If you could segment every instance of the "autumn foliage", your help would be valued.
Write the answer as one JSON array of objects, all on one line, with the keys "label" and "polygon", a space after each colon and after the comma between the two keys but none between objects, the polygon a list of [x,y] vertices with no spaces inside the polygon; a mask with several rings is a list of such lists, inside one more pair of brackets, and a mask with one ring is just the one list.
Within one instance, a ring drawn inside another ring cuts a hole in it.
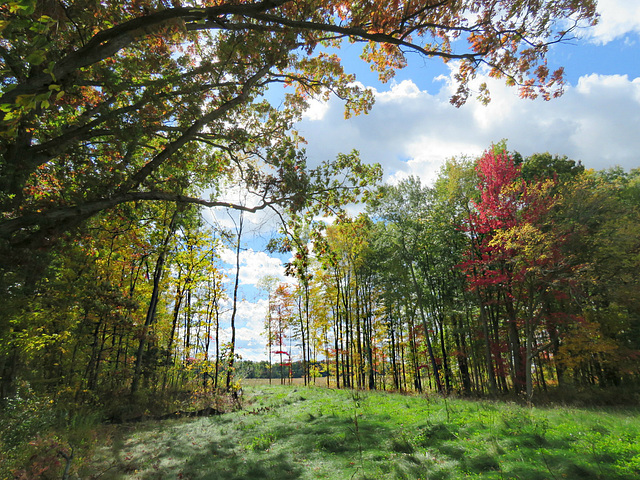
[{"label": "autumn foliage", "polygon": [[[595,1],[399,1],[289,0],[185,2],[156,0],[126,2],[10,0],[0,5],[0,286],[4,302],[0,333],[0,397],[8,398],[31,388],[63,405],[102,407],[107,417],[118,418],[177,405],[188,391],[195,403],[220,389],[223,375],[231,391],[236,344],[223,341],[226,298],[218,255],[234,236],[203,224],[202,208],[275,212],[285,221],[282,251],[294,255],[288,267],[299,287],[278,291],[280,324],[268,336],[269,348],[278,356],[292,356],[299,341],[307,383],[321,373],[340,386],[472,393],[527,392],[572,380],[582,384],[619,385],[637,378],[637,344],[636,258],[620,252],[637,252],[637,174],[581,173],[571,161],[540,156],[520,164],[503,149],[488,150],[472,168],[449,162],[435,188],[425,188],[415,179],[375,191],[383,172],[351,152],[323,162],[308,162],[295,126],[312,99],[335,95],[344,101],[346,116],[368,112],[374,98],[341,63],[337,52],[345,41],[362,45],[362,58],[386,81],[408,62],[408,52],[449,63],[457,89],[450,101],[459,107],[475,92],[485,102],[491,93],[473,81],[484,70],[518,88],[523,96],[550,98],[562,92],[562,71],[546,65],[549,46],[570,39],[577,27],[595,22]],[[370,211],[352,220],[343,210],[346,203],[368,201]],[[269,87],[285,86],[284,98],[270,103]],[[229,185],[243,191],[242,201],[228,201]],[[330,214],[336,223],[324,231],[317,220]]]}]

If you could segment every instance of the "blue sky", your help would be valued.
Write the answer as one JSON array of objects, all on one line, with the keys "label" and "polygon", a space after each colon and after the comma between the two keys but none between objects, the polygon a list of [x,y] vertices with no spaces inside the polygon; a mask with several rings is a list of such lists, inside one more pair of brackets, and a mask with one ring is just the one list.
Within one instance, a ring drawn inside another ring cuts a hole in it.
[{"label": "blue sky", "polygon": [[519,99],[516,89],[506,87],[503,81],[479,77],[477,84],[487,80],[492,93],[492,102],[486,107],[472,99],[458,110],[448,103],[453,91],[450,68],[436,60],[429,62],[417,57],[409,58],[410,65],[386,85],[380,84],[366,66],[354,60],[355,52],[343,55],[348,65],[353,64],[359,80],[366,86],[375,89],[377,101],[370,115],[343,120],[340,102],[336,98],[327,104],[316,104],[298,128],[309,143],[307,149],[310,160],[334,157],[338,151],[356,147],[364,160],[382,163],[388,180],[392,182],[409,175],[417,175],[427,182],[433,181],[443,160],[458,155],[476,155],[503,138],[507,139],[509,147],[525,155],[545,151],[579,160],[588,168],[602,169],[618,164],[628,169],[639,166],[640,84],[640,1],[600,0],[601,23],[593,29],[581,31],[582,38],[552,47],[549,57],[550,68],[565,66],[567,86],[563,97],[551,101]]},{"label": "blue sky", "polygon": [[[358,81],[375,91],[376,102],[370,114],[344,120],[342,103],[335,98],[326,103],[315,102],[297,127],[307,141],[307,154],[310,165],[334,157],[338,153],[358,149],[364,161],[381,163],[385,171],[385,181],[396,182],[410,175],[417,175],[426,183],[432,182],[445,159],[462,155],[479,155],[493,143],[507,138],[509,148],[525,155],[546,151],[582,161],[586,168],[602,169],[619,165],[627,170],[640,167],[640,0],[600,0],[598,11],[602,14],[599,25],[581,33],[581,37],[569,43],[553,46],[549,56],[549,68],[564,66],[567,84],[564,95],[551,101],[519,99],[516,90],[492,79],[478,79],[478,83],[486,80],[492,92],[492,102],[486,107],[473,100],[457,109],[448,103],[452,93],[451,70],[439,60],[425,60],[416,56],[409,57],[409,66],[398,73],[393,81],[383,85],[360,59],[355,46],[339,52],[347,70],[356,73]],[[267,310],[266,295],[255,288],[260,278],[266,274],[282,276],[282,259],[259,250],[268,241],[270,220],[262,215],[247,216],[247,242],[243,245],[241,278],[243,300],[238,313],[238,352],[246,359],[263,359],[265,354],[264,338],[260,335]],[[230,260],[229,252],[223,252],[223,259]]]}]

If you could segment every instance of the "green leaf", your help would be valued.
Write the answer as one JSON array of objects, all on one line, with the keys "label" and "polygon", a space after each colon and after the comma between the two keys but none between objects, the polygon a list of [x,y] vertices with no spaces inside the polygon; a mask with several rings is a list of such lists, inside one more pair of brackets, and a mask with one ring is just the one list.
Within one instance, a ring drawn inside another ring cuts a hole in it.
[{"label": "green leaf", "polygon": [[16,104],[22,107],[28,107],[34,104],[34,95],[18,95],[16,99]]},{"label": "green leaf", "polygon": [[43,63],[45,59],[45,55],[43,51],[36,51],[27,56],[25,60],[29,63],[33,65],[39,65]]}]

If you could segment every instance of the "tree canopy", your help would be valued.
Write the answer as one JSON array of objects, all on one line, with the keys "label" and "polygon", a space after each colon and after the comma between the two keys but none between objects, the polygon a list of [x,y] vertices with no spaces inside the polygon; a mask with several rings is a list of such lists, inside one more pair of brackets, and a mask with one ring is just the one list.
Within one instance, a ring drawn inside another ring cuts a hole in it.
[{"label": "tree canopy", "polygon": [[[469,1],[367,1],[319,0],[209,1],[193,2],[142,0],[127,2],[12,0],[0,7],[2,40],[0,47],[0,182],[2,213],[0,238],[14,245],[42,246],[100,212],[128,202],[165,201],[256,210],[275,204],[301,208],[311,199],[342,186],[342,180],[327,180],[334,174],[351,170],[355,183],[362,180],[365,167],[335,166],[332,171],[306,170],[297,152],[300,139],[291,128],[311,96],[336,94],[345,100],[347,115],[367,111],[373,102],[369,92],[358,87],[331,49],[346,40],[363,44],[362,56],[385,80],[405,64],[409,52],[456,62],[458,90],[451,102],[460,106],[471,95],[471,80],[484,69],[518,87],[525,97],[558,95],[562,88],[562,69],[550,73],[545,57],[550,45],[567,39],[579,25],[595,21],[594,0],[533,1],[513,0]],[[219,196],[224,179],[242,183],[256,195],[252,205],[231,205]],[[271,105],[263,94],[273,83],[292,86],[283,105]],[[479,95],[488,100],[486,86],[479,86]],[[202,198],[204,188],[214,191],[210,198]]]},{"label": "tree canopy", "polygon": [[[552,44],[570,39],[576,28],[596,21],[595,0],[262,0],[169,1],[9,0],[0,7],[0,278],[4,312],[0,327],[0,398],[13,395],[21,381],[53,395],[61,402],[114,401],[113,412],[123,394],[178,391],[200,382],[203,390],[233,376],[235,345],[221,342],[221,320],[227,312],[217,248],[233,236],[211,231],[203,223],[199,207],[223,207],[251,212],[271,208],[288,216],[290,238],[286,247],[296,255],[288,270],[300,281],[293,313],[281,316],[302,338],[307,380],[318,347],[334,360],[333,376],[344,385],[376,387],[390,345],[396,389],[408,381],[399,368],[406,352],[417,390],[433,380],[441,392],[453,388],[458,370],[466,392],[488,379],[507,391],[503,335],[500,310],[485,291],[475,305],[456,264],[461,262],[468,237],[450,225],[469,217],[472,208],[484,204],[471,163],[450,163],[434,192],[411,182],[389,189],[378,206],[387,223],[341,215],[324,240],[307,231],[311,220],[357,199],[381,177],[380,167],[362,162],[355,151],[330,159],[307,159],[295,126],[312,98],[343,98],[346,116],[369,111],[375,99],[343,66],[336,52],[345,41],[362,45],[362,57],[385,81],[406,64],[410,53],[451,63],[457,88],[450,102],[459,107],[473,95],[487,102],[491,97],[485,85],[475,85],[476,76],[486,73],[520,89],[521,96],[550,98],[562,92],[562,69],[551,72],[545,59]],[[525,198],[525,180],[541,199],[582,173],[581,165],[543,155],[502,179],[519,201]],[[519,360],[519,335],[525,343],[528,366],[537,352],[531,338],[540,328],[539,316],[529,322],[526,333],[510,331],[511,362]],[[494,257],[495,262],[518,262],[533,271],[524,239],[511,256]],[[625,244],[623,228],[610,243],[589,245],[605,262],[608,249]],[[317,240],[325,271],[312,271],[309,239]],[[529,223],[544,233],[547,208],[536,210]],[[229,202],[228,187],[245,190],[246,203]],[[589,197],[605,188],[585,181],[577,191]],[[468,325],[486,330],[483,343],[477,332],[463,333]],[[554,188],[539,191],[532,187],[546,178]],[[589,313],[597,325],[608,305]],[[483,235],[508,235],[493,224]],[[490,295],[513,295],[510,289],[491,288]],[[635,205],[635,190],[624,189],[627,203]],[[563,176],[557,184],[547,178],[554,170]],[[283,100],[268,90],[275,87],[284,92]],[[472,350],[484,363],[467,357]]]}]

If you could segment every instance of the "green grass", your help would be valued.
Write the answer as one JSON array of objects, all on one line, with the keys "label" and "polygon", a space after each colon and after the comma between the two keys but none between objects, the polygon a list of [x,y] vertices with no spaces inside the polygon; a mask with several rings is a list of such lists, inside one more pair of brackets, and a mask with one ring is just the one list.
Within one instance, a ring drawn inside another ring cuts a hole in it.
[{"label": "green grass", "polygon": [[451,400],[370,392],[356,392],[294,386],[253,386],[245,394],[246,410],[214,417],[120,426],[112,430],[108,440],[82,474],[80,478],[123,479],[279,479],[457,479],[461,478],[533,480],[588,479],[640,479],[640,412],[636,410],[557,408],[543,409],[483,401]]}]

